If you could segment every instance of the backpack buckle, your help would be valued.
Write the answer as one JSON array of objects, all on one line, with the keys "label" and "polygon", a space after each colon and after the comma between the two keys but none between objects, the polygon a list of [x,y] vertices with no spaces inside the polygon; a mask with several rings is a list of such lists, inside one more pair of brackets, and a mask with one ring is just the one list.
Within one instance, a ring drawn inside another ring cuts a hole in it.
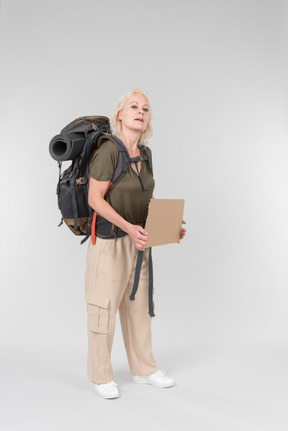
[{"label": "backpack buckle", "polygon": [[83,185],[87,183],[87,181],[86,177],[79,177],[81,178],[77,178],[75,182],[77,186],[78,185]]}]

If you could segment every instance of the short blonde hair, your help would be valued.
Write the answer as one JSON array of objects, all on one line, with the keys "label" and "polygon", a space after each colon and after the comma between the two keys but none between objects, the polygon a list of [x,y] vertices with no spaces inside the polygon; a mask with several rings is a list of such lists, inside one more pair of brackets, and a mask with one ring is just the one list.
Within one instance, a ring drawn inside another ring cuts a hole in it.
[{"label": "short blonde hair", "polygon": [[152,136],[153,132],[151,121],[152,121],[152,115],[151,106],[146,92],[143,89],[137,88],[128,92],[124,95],[121,98],[118,102],[115,110],[113,114],[110,122],[110,126],[112,134],[121,136],[121,122],[118,117],[119,112],[122,110],[125,104],[130,97],[135,94],[141,94],[147,99],[149,107],[150,117],[146,130],[142,133],[137,146],[147,145],[148,139]]}]

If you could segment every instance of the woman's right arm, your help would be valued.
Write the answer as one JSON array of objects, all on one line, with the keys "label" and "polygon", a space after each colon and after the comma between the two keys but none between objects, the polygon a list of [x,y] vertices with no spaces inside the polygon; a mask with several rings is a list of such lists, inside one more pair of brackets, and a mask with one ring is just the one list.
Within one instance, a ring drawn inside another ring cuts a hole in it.
[{"label": "woman's right arm", "polygon": [[145,246],[148,241],[148,235],[147,231],[140,226],[131,224],[118,214],[104,198],[109,185],[109,181],[97,181],[90,177],[89,184],[88,200],[88,204],[98,213],[107,220],[113,224],[117,226],[127,233],[131,238],[134,244],[138,250],[144,250]]}]

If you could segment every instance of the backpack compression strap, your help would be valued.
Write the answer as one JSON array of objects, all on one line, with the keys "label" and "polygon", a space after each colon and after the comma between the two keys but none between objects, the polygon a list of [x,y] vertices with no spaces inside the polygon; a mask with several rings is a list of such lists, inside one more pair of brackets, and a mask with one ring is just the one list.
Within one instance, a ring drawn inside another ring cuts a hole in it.
[{"label": "backpack compression strap", "polygon": [[[154,317],[155,316],[153,308],[153,273],[152,254],[152,250],[150,246],[149,253],[149,260],[148,264],[149,266],[149,284],[148,295],[149,309],[149,313],[150,317]],[[138,254],[136,264],[134,282],[132,291],[130,297],[130,301],[135,300],[135,295],[138,289],[140,274],[143,259],[144,253],[143,251],[138,251]]]}]

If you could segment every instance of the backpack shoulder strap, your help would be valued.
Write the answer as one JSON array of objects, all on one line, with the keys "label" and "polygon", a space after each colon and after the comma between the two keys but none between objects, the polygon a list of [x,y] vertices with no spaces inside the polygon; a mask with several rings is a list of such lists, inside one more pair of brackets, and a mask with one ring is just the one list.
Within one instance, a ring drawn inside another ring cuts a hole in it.
[{"label": "backpack shoulder strap", "polygon": [[121,178],[122,174],[127,172],[127,157],[129,160],[129,155],[127,150],[125,146],[120,139],[113,135],[104,133],[100,138],[98,141],[97,148],[99,148],[104,142],[108,140],[114,143],[118,149],[119,153],[118,163],[111,180],[112,186],[111,184],[111,189],[115,187],[115,186],[119,180]]},{"label": "backpack shoulder strap", "polygon": [[[111,180],[112,186],[111,184],[111,189],[113,189],[122,176],[123,174],[127,172],[127,161],[130,162],[134,161],[134,159],[131,159],[127,150],[127,149],[121,140],[115,136],[107,133],[102,133],[97,142],[97,149],[106,141],[108,140],[114,143],[118,149],[119,153],[118,163]],[[143,160],[147,161],[149,168],[153,176],[152,160],[150,154],[150,149],[142,145],[140,149],[143,159]]]},{"label": "backpack shoulder strap", "polygon": [[147,147],[143,145],[139,148],[141,149],[141,153],[146,157],[149,169],[150,169],[152,175],[153,177],[153,169],[152,162],[150,154],[151,154],[150,152],[151,150]]}]

